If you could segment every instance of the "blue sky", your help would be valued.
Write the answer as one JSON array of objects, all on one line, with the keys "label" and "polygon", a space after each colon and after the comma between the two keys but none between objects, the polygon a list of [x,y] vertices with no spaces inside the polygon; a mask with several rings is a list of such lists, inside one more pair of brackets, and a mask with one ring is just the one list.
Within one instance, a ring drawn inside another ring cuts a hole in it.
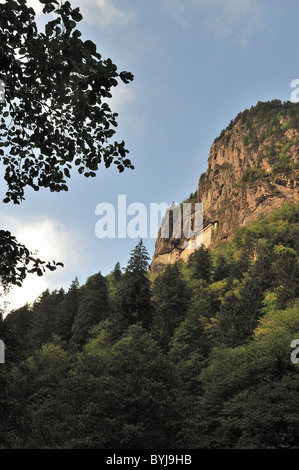
[{"label": "blue sky", "polygon": [[[113,203],[117,209],[118,195],[126,195],[128,205],[137,201],[149,208],[149,203],[180,202],[196,190],[200,174],[206,171],[210,147],[220,133],[239,112],[261,101],[274,99],[289,100],[292,90],[290,86],[292,80],[299,78],[298,45],[299,0],[72,0],[72,4],[80,7],[84,18],[79,27],[83,33],[83,39],[93,39],[104,59],[110,57],[120,70],[132,71],[136,79],[130,84],[117,86],[111,101],[112,110],[119,113],[117,137],[125,140],[135,171],[127,170],[120,175],[115,168],[101,170],[96,178],[86,179],[74,173],[69,183],[69,193],[52,194],[44,190],[37,193],[28,190],[25,201],[21,206],[1,205],[0,214],[2,225],[33,249],[39,249],[39,256],[65,262],[65,267],[40,278],[29,276],[22,289],[15,288],[9,297],[12,308],[34,300],[43,290],[63,287],[67,290],[76,275],[82,285],[90,275],[100,271],[105,275],[112,271],[118,261],[125,268],[131,251],[139,239],[100,239],[95,236],[95,225],[99,218],[95,213],[96,206],[103,202]],[[38,23],[42,26],[41,6],[37,0],[29,2],[38,14]],[[152,257],[155,240],[148,235],[144,243]],[[2,184],[1,198],[5,189]]]}]

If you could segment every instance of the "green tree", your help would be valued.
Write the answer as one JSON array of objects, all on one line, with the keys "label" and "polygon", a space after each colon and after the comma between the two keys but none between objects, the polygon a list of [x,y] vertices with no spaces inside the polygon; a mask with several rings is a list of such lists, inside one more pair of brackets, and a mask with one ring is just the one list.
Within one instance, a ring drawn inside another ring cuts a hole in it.
[{"label": "green tree", "polygon": [[33,324],[33,311],[27,304],[22,307],[11,312],[4,318],[5,330],[5,340],[0,332],[0,338],[5,341],[6,349],[6,363],[16,363],[21,360],[24,360],[31,353],[30,336]]},{"label": "green tree", "polygon": [[194,303],[190,308],[185,319],[175,331],[174,335],[170,343],[169,357],[175,365],[181,384],[181,401],[180,405],[182,417],[180,421],[180,429],[177,435],[176,444],[178,448],[193,449],[199,447],[198,428],[198,398],[202,392],[198,379],[199,374],[207,366],[211,343],[210,339],[205,332],[205,324],[203,319],[211,314],[211,307],[208,301],[202,299]]},{"label": "green tree", "polygon": [[90,277],[84,286],[83,292],[74,321],[72,328],[72,335],[70,341],[70,348],[73,350],[81,349],[86,342],[88,341],[90,333],[93,327],[109,316],[109,306],[107,281],[100,272],[99,273]]},{"label": "green tree", "polygon": [[40,350],[35,351],[33,355],[13,369],[10,375],[11,386],[10,391],[14,399],[18,404],[19,408],[17,417],[18,421],[14,426],[14,436],[12,444],[12,448],[33,448],[37,449],[54,448],[59,448],[65,442],[64,436],[67,426],[67,409],[63,404],[59,398],[60,388],[71,366],[70,359],[66,352],[59,346],[52,344],[44,344]]},{"label": "green tree", "polygon": [[[51,13],[50,21],[46,22],[44,32],[39,31],[36,23],[34,10],[27,5],[26,0],[8,0],[0,5],[0,27],[1,59],[0,80],[5,86],[5,102],[0,104],[0,159],[5,168],[4,178],[7,185],[5,203],[12,201],[17,204],[24,200],[25,188],[29,187],[36,191],[43,187],[56,192],[68,190],[66,179],[70,178],[73,164],[84,177],[93,177],[102,162],[107,169],[113,162],[121,173],[126,168],[133,168],[123,141],[111,143],[117,124],[117,113],[113,113],[104,99],[111,98],[111,91],[121,81],[127,84],[133,79],[133,75],[127,71],[118,72],[111,59],[103,59],[92,40],[81,40],[82,33],[75,27],[83,19],[78,7],[73,9],[69,1],[41,0],[44,14]],[[3,285],[22,283],[28,272],[42,274],[44,268],[56,269],[56,264],[44,263],[18,243],[9,231],[0,231],[1,262],[0,267],[0,279]]]},{"label": "green tree", "polygon": [[113,271],[113,277],[115,281],[115,282],[119,282],[121,279],[122,275],[121,266],[120,268],[120,264],[121,263],[117,262]]},{"label": "green tree", "polygon": [[185,318],[189,303],[189,293],[185,282],[176,263],[173,265],[167,265],[163,273],[156,278],[153,284],[152,292],[154,305],[153,324],[151,330],[154,338],[165,352],[168,348],[169,342],[173,335],[175,330]]},{"label": "green tree", "polygon": [[[68,354],[61,347],[48,343],[12,371],[10,379],[13,393],[10,398],[20,403],[19,420],[10,438],[7,415],[5,442],[11,442],[13,448],[64,448],[105,449],[175,448],[175,436],[179,429],[180,413],[180,385],[174,365],[168,359],[146,331],[137,325],[132,325],[123,337],[115,345],[104,344],[101,329],[95,328],[93,337],[86,345],[83,352],[77,356],[78,361],[72,363]],[[4,423],[0,422],[0,429],[4,427]],[[96,329],[101,337],[97,338]]]},{"label": "green tree", "polygon": [[211,279],[212,269],[212,263],[210,251],[203,246],[195,251],[190,257],[189,261],[189,265],[192,270],[192,279],[202,279],[208,283],[209,283]]},{"label": "green tree", "polygon": [[136,323],[140,323],[144,327],[148,329],[150,327],[152,320],[151,285],[147,272],[149,257],[148,253],[141,239],[131,253],[126,270],[119,285],[118,293],[116,301],[116,307],[115,318],[122,332],[129,326]]},{"label": "green tree", "polygon": [[199,401],[197,434],[200,441],[208,448],[298,448],[298,414],[296,396],[298,392],[298,364],[292,364],[290,356],[290,345],[292,340],[298,337],[299,326],[298,319],[298,302],[291,308],[284,310],[278,310],[271,297],[264,315],[255,331],[253,340],[244,346],[236,348],[227,348],[219,347],[214,349],[210,356],[208,367],[201,373],[199,378],[203,392]]},{"label": "green tree", "polygon": [[213,281],[216,282],[220,281],[229,276],[229,272],[230,266],[228,262],[224,256],[223,255],[219,255],[216,260],[215,266],[213,274]]},{"label": "green tree", "polygon": [[131,325],[125,335],[111,348],[103,349],[101,344],[97,349],[97,343],[93,343],[93,348],[88,348],[88,355],[83,363],[83,370],[78,371],[86,377],[86,372],[96,380],[96,385],[92,397],[85,397],[85,407],[81,417],[83,430],[88,428],[89,448],[119,448],[128,449],[173,448],[178,427],[180,412],[179,405],[179,383],[175,368],[146,331],[138,325]]},{"label": "green tree", "polygon": [[59,312],[57,318],[57,334],[61,337],[62,341],[70,341],[72,334],[72,329],[76,315],[78,310],[80,298],[79,283],[76,276],[59,307]]},{"label": "green tree", "polygon": [[285,308],[289,302],[299,296],[299,259],[298,255],[294,249],[286,247],[283,245],[276,245],[274,248],[274,257],[273,270],[275,274],[275,282],[279,296],[279,304],[280,308]]},{"label": "green tree", "polygon": [[244,273],[246,273],[250,265],[250,260],[248,254],[245,250],[242,250],[234,260],[233,258],[229,264],[229,277],[232,282],[235,278],[241,280],[243,277]]},{"label": "green tree", "polygon": [[51,292],[47,288],[33,304],[32,324],[32,328],[29,334],[29,340],[33,350],[40,348],[44,343],[51,342],[53,334],[57,334],[57,320],[61,303],[65,297],[65,293],[63,289],[55,290]]},{"label": "green tree", "polygon": [[257,321],[262,315],[262,311],[264,296],[263,286],[257,277],[253,277],[248,274],[244,278],[242,282],[238,281],[234,285],[224,296],[217,319],[216,336],[219,341],[229,347],[235,347],[241,345],[252,336],[254,330],[257,325]]},{"label": "green tree", "polygon": [[150,258],[146,249],[146,248],[143,243],[143,240],[141,239],[133,250],[131,251],[130,258],[127,265],[126,272],[126,273],[141,274],[143,275],[147,273]]},{"label": "green tree", "polygon": [[176,365],[181,377],[185,388],[190,391],[198,393],[198,382],[197,377],[206,364],[211,348],[211,340],[205,332],[205,323],[204,319],[210,317],[212,313],[211,305],[209,301],[205,299],[199,299],[191,305],[186,317],[176,330],[174,335],[170,343],[170,347],[169,356]]},{"label": "green tree", "polygon": [[22,422],[22,407],[14,395],[16,391],[12,383],[11,378],[10,371],[7,366],[1,365],[0,370],[0,414],[1,418],[0,425],[0,449],[10,449],[15,447],[15,439],[17,430],[20,429]]}]

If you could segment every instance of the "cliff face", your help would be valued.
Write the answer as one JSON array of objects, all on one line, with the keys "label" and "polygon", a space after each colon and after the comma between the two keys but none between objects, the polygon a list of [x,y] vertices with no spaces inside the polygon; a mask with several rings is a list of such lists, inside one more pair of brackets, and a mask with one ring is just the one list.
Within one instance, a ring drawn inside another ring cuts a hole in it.
[{"label": "cliff face", "polygon": [[[229,239],[238,227],[246,224],[253,219],[269,214],[272,210],[281,206],[287,201],[299,202],[299,105],[292,103],[283,103],[276,101],[269,103],[259,103],[256,107],[239,114],[214,142],[210,150],[207,171],[200,177],[195,201],[203,203],[203,224],[205,228],[203,235],[203,244],[212,249],[220,242]],[[186,240],[183,236],[179,239],[175,239],[171,233],[169,239],[162,238],[160,229],[157,239],[151,267],[151,272],[158,272],[162,270],[165,264],[174,262],[180,259],[187,260],[193,250],[185,250]]]}]

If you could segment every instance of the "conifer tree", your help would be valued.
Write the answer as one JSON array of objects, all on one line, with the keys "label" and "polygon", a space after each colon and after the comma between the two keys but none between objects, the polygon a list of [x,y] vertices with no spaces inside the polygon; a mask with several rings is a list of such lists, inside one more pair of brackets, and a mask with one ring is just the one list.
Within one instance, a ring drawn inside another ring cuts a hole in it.
[{"label": "conifer tree", "polygon": [[193,271],[192,275],[193,279],[202,279],[209,283],[211,279],[212,266],[212,262],[211,258],[210,251],[203,246],[195,251],[190,257],[189,263],[192,267]]},{"label": "conifer tree", "polygon": [[120,264],[121,263],[117,262],[114,269],[112,273],[113,275],[114,280],[117,282],[119,282],[121,278],[122,274],[121,267],[120,268]]},{"label": "conifer tree", "polygon": [[57,318],[61,302],[64,298],[65,294],[64,289],[54,290],[51,292],[47,288],[33,305],[33,327],[30,335],[33,349],[40,348],[42,344],[51,341],[53,334],[57,334]]},{"label": "conifer tree", "polygon": [[79,284],[77,276],[72,283],[64,299],[61,304],[57,321],[57,333],[63,341],[69,342],[71,338],[72,334],[72,328],[78,308],[79,304]]},{"label": "conifer tree", "polygon": [[146,249],[143,243],[143,240],[141,239],[136,246],[131,252],[131,255],[126,269],[126,273],[141,274],[143,275],[147,273],[150,258]]},{"label": "conifer tree", "polygon": [[117,311],[118,321],[122,329],[125,329],[132,324],[139,323],[145,328],[149,328],[152,321],[151,289],[150,282],[147,273],[149,257],[148,253],[141,239],[135,248],[131,251],[131,255],[119,289],[119,293],[117,303]]},{"label": "conifer tree", "polygon": [[0,330],[0,339],[4,340],[6,348],[5,362],[15,362],[25,359],[31,351],[28,339],[32,328],[33,318],[33,312],[27,303],[22,307],[14,310],[7,315],[4,320],[4,327],[5,325],[4,336],[3,336]]},{"label": "conifer tree", "polygon": [[153,285],[153,297],[155,306],[152,332],[154,337],[162,349],[166,350],[169,342],[175,330],[185,318],[189,302],[187,287],[176,264],[172,265],[167,265],[164,272],[157,277]]},{"label": "conifer tree", "polygon": [[84,287],[83,292],[74,321],[72,329],[72,336],[70,342],[70,346],[71,350],[81,349],[89,338],[89,335],[92,328],[102,321],[106,319],[109,313],[108,290],[107,281],[100,272],[99,273],[90,277],[87,281]]}]

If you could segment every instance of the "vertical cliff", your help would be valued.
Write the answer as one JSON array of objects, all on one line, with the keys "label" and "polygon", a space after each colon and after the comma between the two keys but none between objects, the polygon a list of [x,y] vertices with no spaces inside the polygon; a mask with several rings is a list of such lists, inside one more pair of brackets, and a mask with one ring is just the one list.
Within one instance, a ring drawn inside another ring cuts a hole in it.
[{"label": "vertical cliff", "polygon": [[[213,248],[217,243],[229,239],[238,227],[246,224],[253,219],[268,214],[288,201],[299,202],[299,104],[275,100],[267,103],[259,103],[254,107],[239,114],[213,143],[208,160],[208,170],[200,177],[195,201],[203,203],[203,221],[204,231],[203,242],[206,247]],[[174,238],[171,230],[169,238],[162,238],[160,229],[157,239],[151,267],[152,272],[160,272],[165,264],[188,258],[193,250],[185,250],[186,240],[182,233],[182,238]]]}]

